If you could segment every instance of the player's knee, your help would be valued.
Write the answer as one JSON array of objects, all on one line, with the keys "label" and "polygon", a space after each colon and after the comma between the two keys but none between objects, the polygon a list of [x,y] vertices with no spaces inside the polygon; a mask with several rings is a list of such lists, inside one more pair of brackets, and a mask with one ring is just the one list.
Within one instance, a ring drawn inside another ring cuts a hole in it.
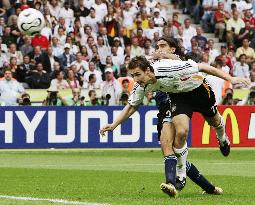
[{"label": "player's knee", "polygon": [[179,129],[177,130],[176,131],[175,146],[180,147],[181,147],[185,144],[187,137],[188,133],[188,129]]},{"label": "player's knee", "polygon": [[188,129],[185,128],[181,128],[176,130],[176,134],[177,138],[178,138],[186,140],[188,133]]}]

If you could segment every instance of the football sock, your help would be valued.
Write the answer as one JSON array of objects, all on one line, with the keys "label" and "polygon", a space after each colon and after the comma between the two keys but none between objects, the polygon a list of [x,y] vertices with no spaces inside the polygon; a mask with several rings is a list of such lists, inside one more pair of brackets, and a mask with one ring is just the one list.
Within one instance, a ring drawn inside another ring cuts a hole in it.
[{"label": "football sock", "polygon": [[221,120],[220,124],[216,127],[214,127],[215,131],[216,131],[217,137],[218,138],[220,142],[222,142],[226,141],[226,136],[225,127],[225,123],[223,118],[221,115]]},{"label": "football sock", "polygon": [[169,155],[164,157],[165,171],[166,183],[170,183],[175,186],[176,182],[176,169],[177,159],[175,155],[173,154],[171,155]]},{"label": "football sock", "polygon": [[184,147],[180,149],[174,148],[173,146],[173,149],[177,158],[177,164],[176,169],[177,167],[177,171],[176,175],[180,178],[178,179],[183,180],[183,178],[186,178],[186,163],[187,159],[188,151],[187,143],[185,143]]},{"label": "football sock", "polygon": [[215,186],[210,183],[198,170],[193,164],[187,161],[187,176],[195,183],[208,193],[212,194],[214,192]]}]

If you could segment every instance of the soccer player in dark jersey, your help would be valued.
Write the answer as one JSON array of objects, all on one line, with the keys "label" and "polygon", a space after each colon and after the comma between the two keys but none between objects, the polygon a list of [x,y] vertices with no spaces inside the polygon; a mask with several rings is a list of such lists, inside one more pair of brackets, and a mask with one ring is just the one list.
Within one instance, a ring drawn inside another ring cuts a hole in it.
[{"label": "soccer player in dark jersey", "polygon": [[[158,138],[161,143],[162,147],[162,151],[164,155],[164,152],[163,147],[167,142],[172,140],[170,137],[174,135],[169,136],[165,135],[168,134],[162,130],[163,124],[166,124],[163,126],[169,126],[173,129],[171,133],[174,133],[174,128],[172,124],[171,113],[170,111],[169,113],[170,103],[170,98],[168,94],[163,92],[157,92],[155,96],[155,98],[159,112],[157,116],[158,118],[157,131],[158,129]],[[206,193],[219,195],[223,194],[223,190],[219,187],[217,187],[210,183],[200,172],[195,166],[195,165],[187,161],[186,164],[186,172],[188,177],[195,183],[203,189]],[[175,186],[178,191],[181,191],[184,187],[186,183],[186,181],[181,181],[177,176]]]}]

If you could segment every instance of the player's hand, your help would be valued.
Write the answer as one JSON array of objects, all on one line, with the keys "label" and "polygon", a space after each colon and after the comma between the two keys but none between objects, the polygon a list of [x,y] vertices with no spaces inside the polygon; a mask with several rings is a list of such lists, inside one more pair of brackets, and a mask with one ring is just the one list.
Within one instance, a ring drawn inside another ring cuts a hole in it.
[{"label": "player's hand", "polygon": [[114,126],[113,128],[112,124],[108,124],[106,125],[99,130],[99,134],[104,137],[105,136],[105,132],[109,131],[113,131],[114,130]]},{"label": "player's hand", "polygon": [[245,78],[236,77],[232,77],[230,81],[233,85],[238,84],[245,84],[243,85],[249,86],[250,84],[250,80]]}]

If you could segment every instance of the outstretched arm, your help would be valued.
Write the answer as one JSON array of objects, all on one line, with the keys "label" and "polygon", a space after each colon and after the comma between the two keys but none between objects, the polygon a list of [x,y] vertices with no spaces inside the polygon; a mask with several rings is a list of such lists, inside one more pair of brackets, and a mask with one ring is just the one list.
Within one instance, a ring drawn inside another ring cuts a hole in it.
[{"label": "outstretched arm", "polygon": [[99,133],[103,136],[104,136],[106,131],[112,131],[119,125],[126,120],[137,110],[138,106],[133,106],[129,104],[127,104],[117,118],[112,124],[108,124],[103,127],[99,130]]},{"label": "outstretched arm", "polygon": [[250,81],[244,78],[234,77],[233,77],[221,70],[209,65],[210,64],[202,63],[198,63],[199,70],[202,72],[218,77],[231,82],[233,84],[237,84],[242,83],[248,86],[249,84],[250,86]]}]

